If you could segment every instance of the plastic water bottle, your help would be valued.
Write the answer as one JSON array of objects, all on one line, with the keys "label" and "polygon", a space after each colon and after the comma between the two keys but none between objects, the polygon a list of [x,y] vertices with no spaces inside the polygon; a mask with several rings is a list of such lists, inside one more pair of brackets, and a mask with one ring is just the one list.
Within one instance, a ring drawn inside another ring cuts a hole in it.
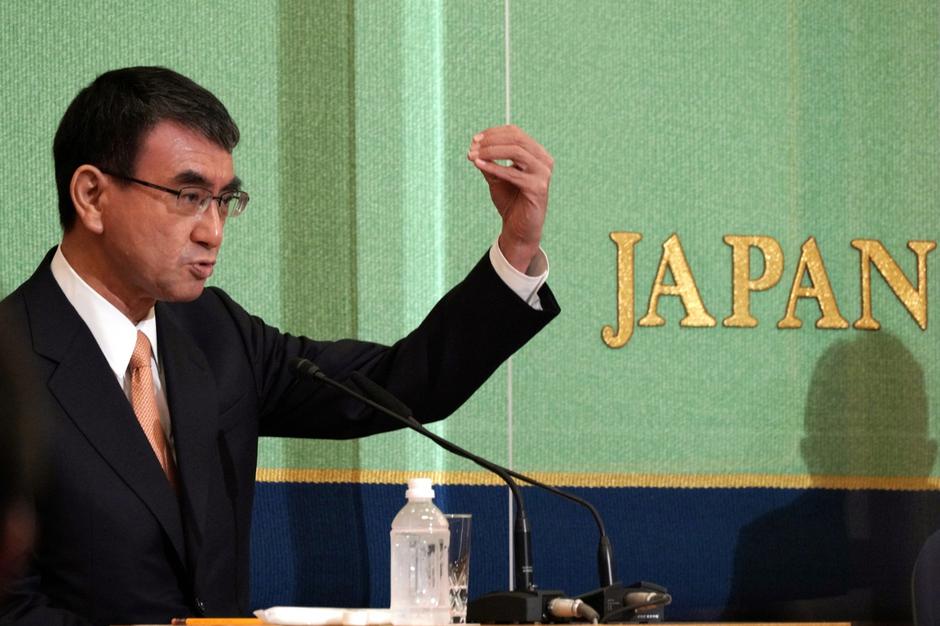
[{"label": "plastic water bottle", "polygon": [[448,565],[449,532],[447,520],[441,512],[433,503],[434,492],[430,478],[415,478],[408,481],[407,502],[393,520],[390,533],[391,543],[391,569],[390,574],[392,623],[398,625],[450,624],[450,609]]}]

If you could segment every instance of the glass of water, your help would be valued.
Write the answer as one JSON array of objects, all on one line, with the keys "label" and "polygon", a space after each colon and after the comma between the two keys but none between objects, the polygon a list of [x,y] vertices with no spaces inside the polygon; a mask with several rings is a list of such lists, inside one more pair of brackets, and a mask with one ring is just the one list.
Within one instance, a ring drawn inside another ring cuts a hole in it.
[{"label": "glass of water", "polygon": [[446,517],[449,525],[450,537],[449,557],[448,562],[450,589],[451,619],[452,623],[466,624],[468,592],[470,551],[471,539],[471,514],[447,514]]}]

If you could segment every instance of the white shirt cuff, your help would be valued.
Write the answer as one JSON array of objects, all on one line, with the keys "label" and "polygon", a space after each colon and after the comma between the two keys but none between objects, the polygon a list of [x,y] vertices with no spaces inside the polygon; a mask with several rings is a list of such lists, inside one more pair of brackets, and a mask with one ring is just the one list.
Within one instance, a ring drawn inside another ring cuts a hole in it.
[{"label": "white shirt cuff", "polygon": [[489,257],[495,271],[505,284],[512,289],[515,293],[535,310],[542,310],[541,303],[537,292],[547,279],[549,268],[547,256],[541,248],[531,262],[525,273],[520,272],[507,261],[499,248],[497,240],[490,248]]}]

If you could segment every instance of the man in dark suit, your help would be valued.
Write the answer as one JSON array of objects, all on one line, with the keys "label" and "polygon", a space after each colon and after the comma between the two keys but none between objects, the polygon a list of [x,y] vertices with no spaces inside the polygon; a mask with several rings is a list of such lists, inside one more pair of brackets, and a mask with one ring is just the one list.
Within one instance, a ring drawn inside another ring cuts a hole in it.
[{"label": "man in dark suit", "polygon": [[178,615],[235,615],[247,613],[249,531],[258,436],[347,438],[388,430],[391,424],[327,388],[295,380],[287,362],[298,355],[315,361],[328,375],[344,380],[356,369],[401,397],[426,422],[450,414],[507,358],[559,311],[545,283],[546,261],[539,247],[553,160],[540,145],[516,127],[490,128],[474,137],[467,156],[484,176],[503,222],[498,241],[462,282],[449,292],[415,331],[390,347],[352,340],[323,342],[283,334],[246,312],[220,289],[204,287],[221,244],[225,221],[240,214],[249,200],[234,172],[231,152],[238,140],[238,129],[215,96],[179,74],[162,68],[130,68],[104,74],[78,94],[63,117],[53,143],[63,242],[48,254],[32,277],[0,304],[0,324],[22,335],[30,343],[29,359],[50,409],[48,430],[49,479],[36,498],[40,534],[31,570],[15,584],[0,611],[0,622],[55,624],[164,623]]}]

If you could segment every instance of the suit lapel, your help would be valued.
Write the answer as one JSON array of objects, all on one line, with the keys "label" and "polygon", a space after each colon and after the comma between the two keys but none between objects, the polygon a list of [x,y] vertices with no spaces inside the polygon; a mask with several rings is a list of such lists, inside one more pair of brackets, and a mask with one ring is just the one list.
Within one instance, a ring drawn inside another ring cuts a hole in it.
[{"label": "suit lapel", "polygon": [[205,534],[210,481],[219,466],[218,456],[217,425],[218,402],[215,381],[204,355],[177,323],[172,310],[161,304],[157,304],[157,316],[159,351],[165,379],[168,405],[173,425],[174,441],[180,480],[187,550],[191,570],[198,571],[202,545]]},{"label": "suit lapel", "polygon": [[35,351],[57,363],[47,383],[49,390],[62,406],[63,410],[98,453],[150,510],[168,536],[181,561],[185,563],[185,548],[179,504],[126,398],[91,333],[60,290],[49,269],[50,254],[30,280],[28,289],[24,292]]}]

